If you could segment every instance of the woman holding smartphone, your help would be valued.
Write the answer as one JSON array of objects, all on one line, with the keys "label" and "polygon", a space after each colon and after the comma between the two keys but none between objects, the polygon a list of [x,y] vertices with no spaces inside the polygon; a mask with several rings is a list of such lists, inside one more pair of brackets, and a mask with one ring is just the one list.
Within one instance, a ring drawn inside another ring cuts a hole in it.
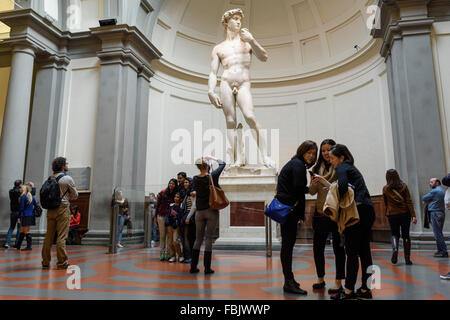
[{"label": "woman holding smartphone", "polygon": [[324,280],[325,272],[325,256],[324,256],[326,241],[329,233],[332,233],[333,243],[333,249],[335,257],[336,276],[335,281],[335,287],[328,290],[328,294],[335,294],[343,290],[342,285],[342,280],[345,279],[345,251],[341,242],[341,238],[339,233],[337,224],[324,214],[323,209],[328,191],[328,187],[337,180],[337,175],[335,169],[331,166],[329,150],[337,144],[333,139],[325,139],[320,146],[320,154],[317,162],[312,171],[310,171],[311,177],[311,184],[309,188],[309,193],[313,195],[317,194],[316,205],[316,209],[313,218],[312,224],[314,233],[313,238],[313,250],[318,282],[313,285],[313,289],[319,290],[324,289],[326,284]]},{"label": "woman holding smartphone", "polygon": [[[354,159],[348,148],[344,145],[338,144],[330,150],[330,161],[337,174],[339,195],[341,200],[348,191],[349,183],[354,190],[354,200],[357,204],[357,208],[360,220],[356,224],[346,228],[344,231],[345,241],[345,249],[347,257],[346,267],[345,291],[341,291],[335,295],[330,297],[335,300],[364,299],[371,299],[372,295],[370,290],[367,286],[367,281],[370,276],[367,272],[368,267],[372,265],[372,259],[370,245],[371,229],[375,219],[375,212],[371,198],[363,177],[359,170],[354,165]],[[359,259],[361,260],[362,278],[362,286],[358,289],[356,293],[354,292],[359,266]]]}]

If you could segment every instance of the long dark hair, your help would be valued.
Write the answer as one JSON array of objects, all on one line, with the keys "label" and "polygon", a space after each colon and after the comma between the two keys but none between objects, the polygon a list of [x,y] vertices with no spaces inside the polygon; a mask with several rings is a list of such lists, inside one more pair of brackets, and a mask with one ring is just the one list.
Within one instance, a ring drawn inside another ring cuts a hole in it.
[{"label": "long dark hair", "polygon": [[[173,178],[169,181],[165,194],[168,196],[174,196],[177,191],[178,186],[178,182],[177,179]],[[175,186],[175,187],[171,193],[169,186],[170,184],[170,182],[174,182]]]},{"label": "long dark hair", "polygon": [[334,156],[339,157],[344,156],[344,162],[346,162],[352,165],[354,165],[354,159],[351,153],[347,147],[345,145],[341,144],[336,144],[330,151]]},{"label": "long dark hair", "polygon": [[332,146],[332,147],[336,145],[336,143],[334,140],[330,139],[326,139],[324,140],[323,140],[318,151],[318,155],[319,154],[317,162],[314,168],[314,173],[318,173],[321,166],[325,161],[322,154],[322,148],[324,145],[328,145]]},{"label": "long dark hair", "polygon": [[392,189],[400,189],[402,188],[404,184],[400,177],[398,173],[395,169],[388,169],[386,173],[387,188]]},{"label": "long dark hair", "polygon": [[[304,161],[304,155],[309,151],[313,149],[318,150],[317,144],[313,141],[309,140],[305,140],[298,148],[296,154],[293,158],[297,157],[298,158],[303,161]],[[317,157],[317,151],[316,153],[316,158],[311,164],[307,164],[305,165],[309,168],[315,164]]]}]

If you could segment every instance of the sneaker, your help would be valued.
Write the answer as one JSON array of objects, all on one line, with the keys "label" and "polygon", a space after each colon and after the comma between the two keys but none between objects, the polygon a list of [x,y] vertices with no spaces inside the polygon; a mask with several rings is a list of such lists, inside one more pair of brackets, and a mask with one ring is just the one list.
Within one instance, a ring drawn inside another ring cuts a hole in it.
[{"label": "sneaker", "polygon": [[175,257],[171,257],[168,261],[172,263],[172,262],[176,262],[176,258]]},{"label": "sneaker", "polygon": [[357,298],[356,294],[354,292],[348,293],[350,294],[345,293],[345,290],[340,292],[335,295],[332,295],[331,294],[330,299],[335,300],[356,300]]},{"label": "sneaker", "polygon": [[450,271],[448,274],[444,275],[440,275],[440,278],[444,280],[450,280]]},{"label": "sneaker", "polygon": [[366,290],[368,291],[364,292],[363,293],[361,288],[359,288],[356,293],[356,297],[359,299],[365,300],[367,299],[371,299],[373,298],[371,292],[371,290],[367,289]]},{"label": "sneaker", "polygon": [[181,263],[185,261],[184,257],[179,257],[178,262],[180,262]]},{"label": "sneaker", "polygon": [[169,258],[171,258],[169,254],[165,254],[165,260],[167,261],[171,259]]},{"label": "sneaker", "polygon": [[6,243],[3,247],[3,248],[8,249],[10,246],[7,244]]},{"label": "sneaker", "polygon": [[448,253],[444,254],[437,252],[434,254],[434,257],[440,257],[444,258],[448,257]]},{"label": "sneaker", "polygon": [[314,283],[312,287],[313,287],[313,289],[317,290],[321,290],[325,288],[326,284],[324,280],[323,282]]},{"label": "sneaker", "polygon": [[118,248],[123,248],[123,245],[119,243],[117,245]]},{"label": "sneaker", "polygon": [[186,259],[183,261],[187,264],[190,264],[192,261],[192,259]]}]

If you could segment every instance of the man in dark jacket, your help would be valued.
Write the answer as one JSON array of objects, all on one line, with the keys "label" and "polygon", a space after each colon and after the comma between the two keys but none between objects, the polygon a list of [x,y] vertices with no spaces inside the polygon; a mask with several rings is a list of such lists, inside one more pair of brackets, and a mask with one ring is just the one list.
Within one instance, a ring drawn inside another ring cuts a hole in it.
[{"label": "man in dark jacket", "polygon": [[19,200],[21,195],[20,190],[20,186],[22,183],[21,179],[14,182],[14,187],[9,191],[10,205],[11,214],[10,212],[10,227],[7,234],[4,246],[4,248],[10,248],[10,241],[14,230],[17,224],[17,231],[16,236],[15,245],[17,245],[19,239],[20,229],[20,225],[21,224],[17,223],[19,213],[20,205]]}]

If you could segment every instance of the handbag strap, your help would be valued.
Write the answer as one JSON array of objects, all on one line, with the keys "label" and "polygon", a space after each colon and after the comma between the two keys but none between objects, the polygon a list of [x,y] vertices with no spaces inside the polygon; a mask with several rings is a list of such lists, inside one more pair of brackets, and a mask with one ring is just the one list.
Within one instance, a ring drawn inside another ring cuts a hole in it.
[{"label": "handbag strap", "polygon": [[402,200],[400,201],[404,201],[404,199],[402,195],[397,191],[394,189],[391,190]]}]

